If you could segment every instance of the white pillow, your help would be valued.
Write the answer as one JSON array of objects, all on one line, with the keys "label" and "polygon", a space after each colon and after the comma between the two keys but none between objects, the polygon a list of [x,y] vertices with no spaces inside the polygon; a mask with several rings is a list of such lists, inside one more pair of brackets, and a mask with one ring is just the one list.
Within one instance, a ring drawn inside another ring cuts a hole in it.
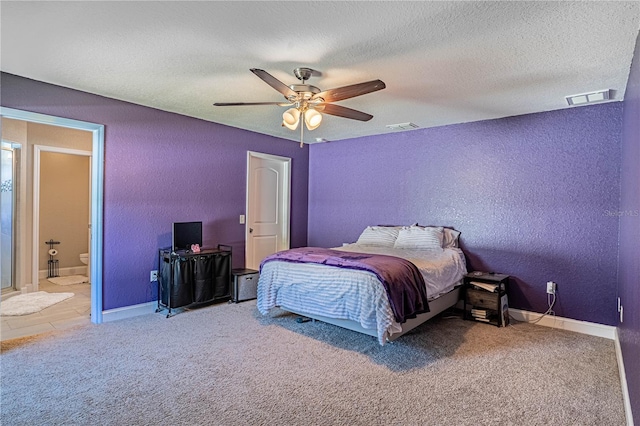
[{"label": "white pillow", "polygon": [[443,244],[443,248],[455,248],[459,247],[459,241],[460,231],[448,228],[444,228],[443,237],[444,235]]},{"label": "white pillow", "polygon": [[378,246],[387,247],[393,247],[399,232],[401,228],[395,227],[373,226],[368,226],[360,235],[356,243],[360,245]]},{"label": "white pillow", "polygon": [[459,237],[461,232],[454,229],[445,227],[427,226],[421,226],[416,223],[410,226],[417,226],[425,228],[425,227],[438,228],[443,228],[443,243],[442,248],[459,248]]},{"label": "white pillow", "polygon": [[442,249],[444,236],[443,227],[428,227],[413,226],[409,227],[405,227],[400,230],[394,246],[395,248],[408,249]]}]

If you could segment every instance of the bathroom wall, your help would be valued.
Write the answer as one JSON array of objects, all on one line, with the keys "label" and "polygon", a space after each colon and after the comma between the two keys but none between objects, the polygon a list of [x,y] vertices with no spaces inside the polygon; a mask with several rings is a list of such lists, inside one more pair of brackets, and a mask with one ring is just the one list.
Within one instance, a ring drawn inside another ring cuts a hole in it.
[{"label": "bathroom wall", "polygon": [[[19,232],[15,239],[21,243],[17,248],[18,254],[16,269],[16,277],[17,289],[24,284],[33,283],[32,274],[33,214],[33,157],[34,145],[48,146],[88,151],[92,151],[92,137],[90,132],[16,120],[9,119],[2,117],[2,139],[23,144],[23,153],[25,174],[23,174],[24,186],[18,196],[18,219],[23,223],[18,223]],[[48,248],[43,243],[41,249]],[[46,236],[42,243],[50,238]]]},{"label": "bathroom wall", "polygon": [[40,152],[40,193],[39,216],[40,223],[39,260],[39,271],[48,271],[48,254],[49,246],[43,243],[51,239],[61,242],[53,247],[58,251],[56,258],[61,275],[69,275],[64,272],[65,267],[84,266],[79,259],[79,254],[88,252],[88,226],[90,219],[90,156],[75,155],[55,152]]},{"label": "bathroom wall", "polygon": [[1,121],[2,140],[9,141],[26,144],[27,136],[27,122],[19,120],[8,119],[2,116]]}]

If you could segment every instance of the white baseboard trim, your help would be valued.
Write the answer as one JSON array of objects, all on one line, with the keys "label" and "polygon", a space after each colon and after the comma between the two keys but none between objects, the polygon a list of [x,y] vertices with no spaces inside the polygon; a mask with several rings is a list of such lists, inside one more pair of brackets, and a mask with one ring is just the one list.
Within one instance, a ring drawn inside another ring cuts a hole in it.
[{"label": "white baseboard trim", "polygon": [[620,377],[624,403],[626,418],[626,422],[627,426],[634,426],[633,414],[632,412],[627,383],[623,357],[619,339],[618,331],[616,327],[614,342],[615,342],[616,354]]},{"label": "white baseboard trim", "polygon": [[[83,266],[77,266],[73,267],[61,268],[58,270],[60,276],[81,275],[87,275],[87,266],[85,265]],[[38,273],[38,279],[46,279],[48,274],[48,270],[39,270]]]},{"label": "white baseboard trim", "polygon": [[102,317],[103,323],[122,319],[131,318],[137,316],[151,313],[155,313],[157,306],[157,301],[153,301],[140,304],[107,310],[102,312]]},{"label": "white baseboard trim", "polygon": [[509,308],[509,313],[515,320],[528,322],[535,321],[537,325],[577,332],[580,333],[614,340],[616,335],[616,327],[589,322],[554,316],[548,315],[541,318],[543,314],[513,308]]}]

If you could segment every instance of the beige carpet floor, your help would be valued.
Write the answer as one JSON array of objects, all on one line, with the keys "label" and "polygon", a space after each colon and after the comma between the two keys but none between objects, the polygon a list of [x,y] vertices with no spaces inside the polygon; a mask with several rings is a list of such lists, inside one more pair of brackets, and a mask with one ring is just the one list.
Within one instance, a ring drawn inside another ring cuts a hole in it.
[{"label": "beige carpet floor", "polygon": [[269,317],[260,316],[252,301],[238,304],[222,304],[185,312],[168,319],[162,314],[151,314],[99,325],[89,325],[1,343],[1,421],[3,425],[80,424],[277,425],[625,425],[624,409],[613,341],[524,323],[504,328],[461,320],[436,318],[393,343],[381,347],[374,338],[318,322],[297,323],[294,316],[280,311]]}]

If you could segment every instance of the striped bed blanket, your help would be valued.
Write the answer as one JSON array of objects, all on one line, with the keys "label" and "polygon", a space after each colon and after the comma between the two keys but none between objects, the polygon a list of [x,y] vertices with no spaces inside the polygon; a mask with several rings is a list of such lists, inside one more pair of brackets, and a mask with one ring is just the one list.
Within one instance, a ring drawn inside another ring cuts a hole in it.
[{"label": "striped bed blanket", "polygon": [[429,311],[426,288],[424,279],[417,267],[409,261],[398,257],[377,254],[348,252],[316,247],[304,247],[279,252],[266,257],[262,262],[260,268],[262,272],[264,265],[270,262],[278,261],[301,264],[312,264],[329,266],[338,268],[370,272],[375,275],[383,286],[396,322],[401,323],[421,313]]}]

